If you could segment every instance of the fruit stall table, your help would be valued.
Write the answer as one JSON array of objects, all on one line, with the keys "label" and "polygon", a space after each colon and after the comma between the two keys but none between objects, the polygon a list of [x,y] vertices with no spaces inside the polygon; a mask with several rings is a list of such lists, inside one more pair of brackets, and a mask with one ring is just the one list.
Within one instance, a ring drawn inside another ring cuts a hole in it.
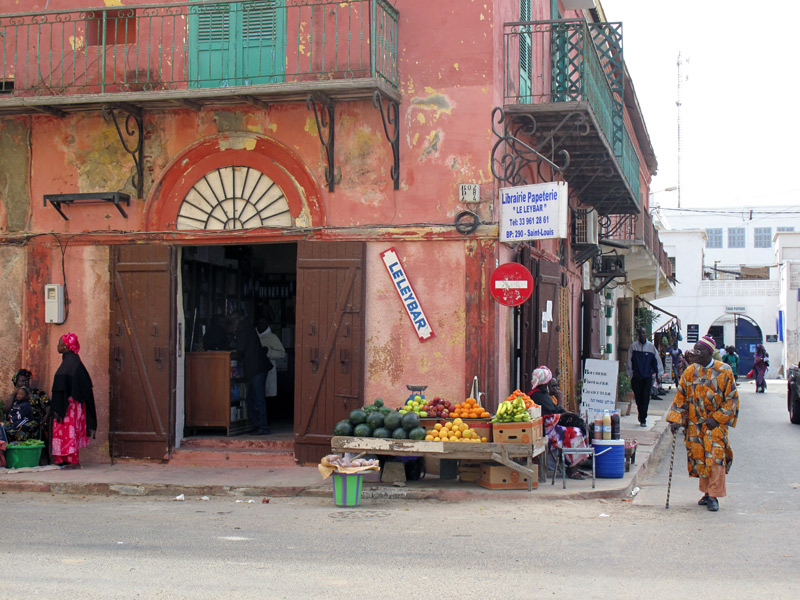
[{"label": "fruit stall table", "polygon": [[[430,456],[435,458],[448,460],[452,459],[465,460],[476,463],[494,461],[502,464],[528,477],[528,490],[533,491],[533,473],[532,464],[533,458],[543,453],[546,447],[546,438],[542,437],[530,444],[446,442],[442,441],[420,441],[377,438],[334,436],[331,442],[331,450],[335,453],[349,452],[391,456]],[[512,458],[525,458],[527,467],[514,462]]]}]

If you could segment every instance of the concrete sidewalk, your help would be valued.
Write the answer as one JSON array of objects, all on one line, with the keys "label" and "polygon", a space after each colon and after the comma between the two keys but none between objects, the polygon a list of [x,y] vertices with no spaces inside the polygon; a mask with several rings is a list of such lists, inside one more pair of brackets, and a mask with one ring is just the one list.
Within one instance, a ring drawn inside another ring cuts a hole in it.
[{"label": "concrete sidewalk", "polygon": [[[64,470],[57,467],[40,467],[33,469],[0,469],[0,492],[45,492],[57,494],[147,496],[176,497],[181,494],[190,499],[205,496],[257,497],[261,498],[302,496],[329,497],[333,494],[331,480],[323,481],[317,467],[292,466],[263,468],[216,468],[124,461],[113,464],[89,465],[77,470]],[[362,498],[423,499],[453,500],[487,498],[548,499],[625,497],[631,493],[667,435],[668,428],[663,418],[674,393],[670,393],[661,400],[651,402],[647,428],[640,428],[635,413],[621,418],[621,438],[638,440],[636,463],[619,479],[597,479],[593,490],[591,477],[581,481],[568,479],[564,490],[559,473],[553,486],[550,478],[531,493],[520,490],[508,491],[488,490],[473,483],[446,480],[430,475],[419,481],[408,482],[404,487],[364,481]]]}]

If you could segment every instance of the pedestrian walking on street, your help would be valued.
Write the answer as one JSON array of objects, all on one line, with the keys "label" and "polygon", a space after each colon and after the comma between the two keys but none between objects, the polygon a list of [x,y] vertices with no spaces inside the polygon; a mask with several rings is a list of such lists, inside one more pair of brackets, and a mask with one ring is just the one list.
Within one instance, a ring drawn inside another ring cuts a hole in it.
[{"label": "pedestrian walking on street", "polygon": [[753,370],[756,383],[756,393],[764,393],[766,388],[766,383],[765,379],[769,364],[769,355],[762,343],[758,343],[754,355],[754,365]]},{"label": "pedestrian walking on street", "polygon": [[738,354],[736,351],[734,346],[730,345],[725,348],[726,354],[722,356],[722,361],[729,365],[733,372],[734,376],[734,380],[738,382],[738,371],[740,359]]},{"label": "pedestrian walking on street", "polygon": [[655,346],[647,340],[645,329],[641,326],[638,330],[638,340],[633,342],[629,348],[626,369],[636,401],[639,422],[641,427],[646,427],[646,421],[654,375],[660,379],[663,374],[663,366]]},{"label": "pedestrian walking on street", "polygon": [[697,504],[706,506],[709,511],[717,511],[719,507],[718,498],[726,496],[726,475],[730,470],[733,456],[728,437],[728,429],[735,426],[738,418],[739,402],[738,393],[731,368],[721,361],[713,359],[714,339],[705,335],[695,345],[693,350],[686,353],[692,364],[685,370],[678,384],[675,398],[667,416],[673,435],[682,425],[685,430],[685,441],[689,476],[699,478],[699,488],[703,495]]},{"label": "pedestrian walking on street", "polygon": [[52,456],[55,463],[66,468],[80,468],[79,450],[87,445],[97,429],[97,421],[92,381],[78,354],[80,347],[77,336],[73,333],[67,333],[59,338],[57,349],[62,356],[62,362],[54,376],[51,398],[51,406],[54,418],[52,434]]}]

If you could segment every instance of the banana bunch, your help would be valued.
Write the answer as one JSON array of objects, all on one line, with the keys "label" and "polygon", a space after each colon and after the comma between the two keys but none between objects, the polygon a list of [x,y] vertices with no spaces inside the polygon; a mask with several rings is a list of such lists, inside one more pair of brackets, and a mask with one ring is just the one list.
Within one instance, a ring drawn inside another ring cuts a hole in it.
[{"label": "banana bunch", "polygon": [[512,401],[506,400],[499,405],[496,415],[492,418],[491,422],[517,422],[530,421],[530,415],[526,409],[524,401],[518,397]]}]

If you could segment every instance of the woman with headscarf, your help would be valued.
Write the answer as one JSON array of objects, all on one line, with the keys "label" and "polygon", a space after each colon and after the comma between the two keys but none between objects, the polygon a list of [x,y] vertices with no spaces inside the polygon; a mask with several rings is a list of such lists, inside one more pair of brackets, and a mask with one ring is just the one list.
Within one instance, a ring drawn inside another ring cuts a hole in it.
[{"label": "woman with headscarf", "polygon": [[44,390],[31,387],[32,377],[31,371],[23,368],[18,370],[11,379],[14,389],[6,401],[4,408],[4,414],[9,414],[17,397],[18,390],[23,388],[27,389],[27,396],[32,412],[23,429],[18,431],[15,436],[16,441],[23,441],[30,438],[36,438],[40,439],[45,435],[49,413],[50,402],[49,397]]},{"label": "woman with headscarf", "polygon": [[764,393],[766,388],[766,383],[765,378],[769,363],[768,358],[770,357],[762,343],[758,343],[754,355],[754,364],[753,368],[756,384],[756,393]]},{"label": "woman with headscarf", "polygon": [[[541,406],[545,434],[548,438],[550,448],[558,449],[567,448],[587,448],[585,425],[578,415],[567,411],[560,405],[562,396],[559,387],[558,379],[553,376],[549,368],[543,365],[533,371],[531,379],[532,390],[529,395],[532,401]],[[572,479],[584,479],[579,469],[579,464],[590,455],[566,455],[565,460],[568,466],[566,475]]]},{"label": "woman with headscarf", "polygon": [[92,381],[78,354],[80,347],[77,337],[73,332],[60,336],[57,349],[62,356],[62,362],[54,376],[52,392],[52,409],[54,417],[52,439],[52,454],[54,462],[66,468],[80,468],[79,457],[79,450],[87,445],[97,426]]}]

